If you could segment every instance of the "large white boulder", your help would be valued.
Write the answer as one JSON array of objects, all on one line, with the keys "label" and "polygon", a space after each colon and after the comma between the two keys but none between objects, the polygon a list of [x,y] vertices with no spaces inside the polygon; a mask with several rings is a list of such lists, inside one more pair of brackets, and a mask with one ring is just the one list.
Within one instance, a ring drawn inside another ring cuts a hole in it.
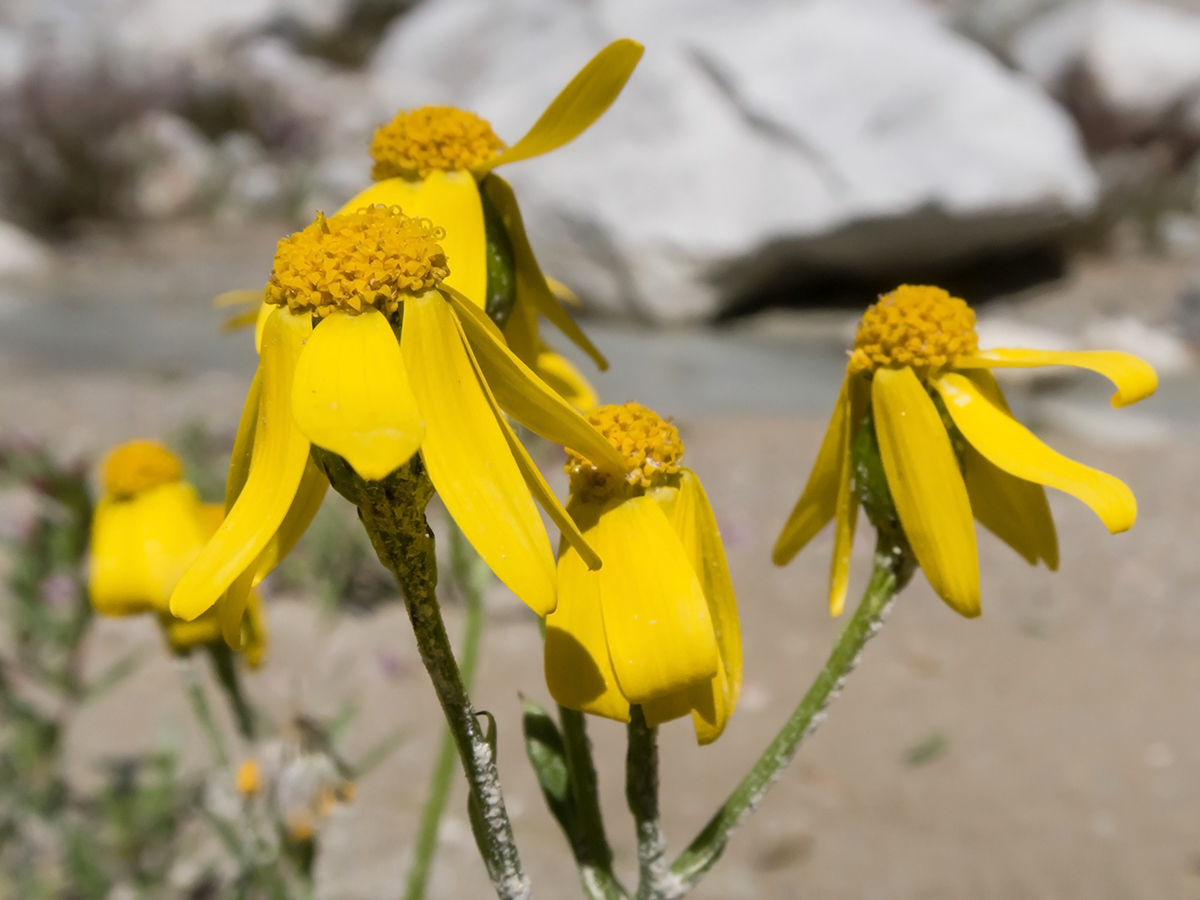
[{"label": "large white boulder", "polygon": [[518,189],[535,242],[548,267],[601,308],[672,319],[711,315],[734,293],[791,266],[857,266],[945,260],[1034,239],[1092,208],[1097,187],[1070,120],[1030,79],[1007,71],[983,49],[949,30],[932,10],[910,0],[655,0],[431,0],[397,23],[376,54],[372,75],[381,120],[400,107],[446,102],[479,112],[510,142],[519,137],[576,69],[607,41],[626,35],[644,42],[647,54],[622,97],[599,123],[573,144],[548,156],[502,170]]},{"label": "large white boulder", "polygon": [[[1032,21],[1014,35],[1009,51],[1014,62],[1052,92],[1105,117],[1113,138],[1178,127],[1181,122],[1187,128],[1187,108],[1196,104],[1200,94],[1200,16],[1195,12],[1138,0],[1083,0],[1065,5]],[[1193,130],[1200,130],[1200,122],[1192,122]]]}]

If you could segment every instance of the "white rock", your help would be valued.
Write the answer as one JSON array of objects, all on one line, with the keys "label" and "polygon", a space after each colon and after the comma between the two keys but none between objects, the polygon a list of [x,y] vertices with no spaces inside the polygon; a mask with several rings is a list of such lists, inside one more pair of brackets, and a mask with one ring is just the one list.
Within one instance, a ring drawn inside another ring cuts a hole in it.
[{"label": "white rock", "polygon": [[52,254],[40,241],[17,226],[0,219],[0,281],[8,281],[35,278],[45,274],[49,270],[52,260]]},{"label": "white rock", "polygon": [[1015,62],[1056,94],[1067,90],[1066,80],[1080,71],[1087,76],[1089,88],[1109,113],[1131,121],[1131,125],[1144,128],[1200,93],[1200,14],[1139,0],[1085,0],[1070,4],[1031,22],[1014,37],[1010,51]]},{"label": "white rock", "polygon": [[1186,341],[1176,335],[1164,330],[1152,328],[1136,317],[1124,316],[1094,322],[1086,327],[1083,333],[1083,343],[1088,349],[1125,351],[1139,357],[1152,365],[1160,375],[1176,375],[1190,370],[1195,364],[1194,356]]},{"label": "white rock", "polygon": [[432,0],[395,24],[377,54],[372,72],[380,120],[402,107],[449,102],[490,118],[501,137],[514,142],[581,64],[610,39],[626,35],[645,42],[647,54],[621,99],[597,125],[566,149],[502,172],[518,189],[535,242],[548,265],[599,307],[671,319],[710,315],[726,297],[713,280],[730,266],[751,265],[767,252],[774,266],[816,263],[844,266],[946,259],[1035,237],[1092,207],[1097,186],[1069,119],[1029,81],[1008,72],[981,48],[948,30],[933,12],[911,0],[750,0],[735,7],[719,0],[601,0],[587,4],[554,0]]}]

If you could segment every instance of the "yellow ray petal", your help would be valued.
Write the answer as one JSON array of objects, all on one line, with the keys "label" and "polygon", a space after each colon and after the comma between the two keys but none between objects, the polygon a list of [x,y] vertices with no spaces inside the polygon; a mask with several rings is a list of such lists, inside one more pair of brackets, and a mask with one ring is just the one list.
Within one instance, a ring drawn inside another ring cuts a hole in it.
[{"label": "yellow ray petal", "polygon": [[[964,477],[973,512],[977,520],[1010,546],[1033,566],[1041,558],[1052,571],[1057,570],[1059,557],[1056,530],[1043,486],[1011,475],[991,463],[968,443],[965,448],[963,463]],[[1011,417],[1011,412],[991,372],[987,370],[974,370],[965,374],[998,409]]]},{"label": "yellow ray petal", "polygon": [[740,694],[743,664],[740,628],[736,599],[716,518],[700,480],[689,468],[680,471],[680,486],[672,523],[703,590],[717,643],[721,663],[716,676],[707,683],[692,688],[693,722],[698,742],[704,746],[719,737],[733,712]]},{"label": "yellow ray petal", "polygon": [[[568,708],[625,722],[629,722],[629,705],[619,690],[609,655],[600,600],[598,572],[590,572],[574,548],[564,542],[560,547],[558,566],[558,606],[546,619],[544,666],[547,685],[555,701]],[[572,503],[569,510],[586,538],[594,538],[600,509],[594,504]]]},{"label": "yellow ray petal", "polygon": [[313,444],[343,456],[363,479],[380,480],[408,461],[417,450],[424,435],[424,422],[411,389],[398,341],[385,315],[371,307],[356,315],[335,311],[318,323],[300,356],[295,375],[291,409],[297,426]]},{"label": "yellow ray petal", "polygon": [[252,669],[257,669],[261,664],[265,656],[269,641],[266,618],[263,612],[261,599],[257,592],[251,591],[247,608],[247,614],[243,621],[244,633],[242,643],[242,652],[248,666]]},{"label": "yellow ray petal", "polygon": [[292,382],[297,360],[312,329],[310,315],[296,316],[280,308],[271,314],[265,326],[261,363],[262,395],[252,457],[246,483],[224,522],[176,587],[171,599],[171,613],[189,621],[208,609],[257,558],[281,524],[296,493],[308,459],[310,443],[295,426],[291,416]]},{"label": "yellow ray petal", "polygon": [[821,446],[803,492],[791,512],[774,546],[772,558],[775,565],[785,565],[836,515],[839,486],[844,464],[850,450],[846,444],[846,424],[849,419],[849,375],[843,382]]},{"label": "yellow ray petal", "polygon": [[221,632],[219,619],[215,613],[209,612],[190,622],[174,618],[168,614],[160,614],[160,623],[171,649],[177,653],[181,653],[198,646],[208,644],[221,639]]},{"label": "yellow ray petal", "polygon": [[593,462],[622,472],[628,467],[625,457],[614,447],[569,403],[542,381],[508,349],[498,330],[483,313],[455,292],[448,290],[447,295],[479,362],[482,373],[502,408],[530,430],[553,442],[574,450]]},{"label": "yellow ray petal", "polygon": [[243,619],[248,605],[255,574],[259,567],[255,563],[241,573],[217,601],[216,607],[225,643],[234,650],[242,649],[244,636]]},{"label": "yellow ray petal", "polygon": [[173,588],[204,545],[207,535],[195,489],[186,483],[176,482],[156,487],[127,500],[102,499],[97,506],[93,520],[90,551],[89,593],[94,608],[104,615],[127,615],[166,607]]},{"label": "yellow ray petal", "polygon": [[500,154],[476,166],[474,172],[480,177],[495,167],[545,154],[570,142],[601,116],[617,98],[641,57],[644,47],[631,39],[621,39],[611,43],[594,56],[553,100],[529,131],[516,143]]},{"label": "yellow ray petal", "polygon": [[640,704],[713,678],[721,661],[705,595],[675,531],[654,499],[645,495],[607,506],[600,517],[595,544],[606,564],[598,573],[605,629],[611,660],[620,690],[629,702]]},{"label": "yellow ray petal", "polygon": [[569,360],[546,347],[538,353],[532,369],[542,380],[585,416],[599,405],[599,398],[594,388]]},{"label": "yellow ray petal", "polygon": [[483,181],[482,188],[498,210],[512,243],[516,270],[517,304],[544,315],[569,339],[591,357],[601,371],[608,370],[608,361],[579,327],[554,296],[542,272],[531,247],[515,195],[510,185],[494,173]]},{"label": "yellow ray petal", "polygon": [[920,565],[933,588],[951,607],[965,616],[977,616],[980,611],[979,571],[975,533],[968,496],[950,440],[936,407],[915,373],[907,367],[899,369],[880,368],[873,376],[872,401],[875,425],[884,471],[902,525]]},{"label": "yellow ray petal", "polygon": [[1055,366],[1060,365],[1089,369],[1107,377],[1118,388],[1110,401],[1112,406],[1118,408],[1126,406],[1152,395],[1156,390],[1158,381],[1156,372],[1148,363],[1128,353],[1113,351],[1044,351],[1019,349],[995,349],[978,351],[975,355],[955,360],[952,368],[963,369]]},{"label": "yellow ray petal", "polygon": [[853,470],[852,451],[859,426],[865,416],[869,402],[869,384],[858,375],[846,378],[847,412],[843,425],[844,435],[841,445],[842,456],[836,504],[834,540],[830,571],[829,594],[829,606],[831,617],[842,613],[848,588],[850,566],[859,505],[853,482]]},{"label": "yellow ray petal", "polygon": [[319,510],[329,486],[329,482],[323,472],[312,460],[310,455],[293,501],[279,528],[266,548],[260,556],[255,568],[254,585],[258,584],[289,554],[308,527]]},{"label": "yellow ray petal", "polygon": [[445,231],[445,235],[439,242],[445,252],[450,273],[444,283],[459,290],[482,309],[486,301],[487,280],[485,227],[478,185],[471,173],[464,171],[434,171],[424,179],[411,181],[398,177],[380,181],[357,195],[341,208],[340,213],[352,212],[370,205],[400,206],[407,216],[426,218]]},{"label": "yellow ray petal", "polygon": [[1137,509],[1136,500],[1131,490],[1117,478],[1069,459],[1048,447],[1022,425],[991,403],[969,379],[957,373],[948,373],[938,378],[935,383],[955,424],[969,443],[986,459],[1011,475],[1061,490],[1078,498],[1092,509],[1112,533],[1127,531],[1135,522]]},{"label": "yellow ray petal", "polygon": [[582,301],[574,291],[568,286],[562,282],[550,276],[546,276],[545,279],[547,285],[556,298],[565,305],[577,308],[582,307]]},{"label": "yellow ray petal", "polygon": [[440,293],[433,291],[405,301],[401,348],[414,393],[428,426],[421,453],[431,480],[456,523],[501,581],[541,616],[555,607],[555,568],[547,535],[531,496],[472,367],[451,306]]},{"label": "yellow ray petal", "polygon": [[260,365],[256,370],[241,413],[232,452],[225,490],[225,511],[231,510],[243,488],[249,473],[253,450],[261,400],[262,370]]},{"label": "yellow ray petal", "polygon": [[600,569],[601,565],[600,557],[584,538],[576,524],[550,488],[536,465],[505,419],[503,413],[483,375],[476,357],[457,317],[455,321],[460,329],[460,336],[483,392],[503,433],[510,450],[534,499],[548,514],[562,535],[578,552],[590,570]]}]

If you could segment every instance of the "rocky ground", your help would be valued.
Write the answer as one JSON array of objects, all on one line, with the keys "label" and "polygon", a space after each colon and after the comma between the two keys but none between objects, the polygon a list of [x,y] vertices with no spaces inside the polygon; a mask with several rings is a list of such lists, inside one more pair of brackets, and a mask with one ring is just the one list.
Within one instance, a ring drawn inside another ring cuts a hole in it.
[{"label": "rocky ground", "polygon": [[[1143,410],[1106,410],[1104,385],[1090,380],[1015,385],[1014,404],[1059,450],[1128,480],[1140,499],[1140,520],[1131,533],[1111,538],[1088,510],[1063,494],[1051,497],[1063,547],[1060,572],[1032,569],[986,533],[980,533],[985,615],[966,622],[944,607],[918,575],[819,730],[695,896],[705,898],[1096,898],[1199,898],[1200,721],[1193,712],[1200,683],[1200,562],[1193,546],[1200,486],[1196,376],[1183,370]],[[644,332],[601,322],[593,330],[615,369],[598,382],[610,400],[634,396],[677,416],[692,466],[705,481],[721,524],[740,601],[747,661],[743,699],[726,735],[714,747],[697,748],[683,722],[665,727],[663,805],[672,849],[686,844],[777,729],[821,665],[838,626],[822,608],[830,541],[824,534],[786,570],[769,565],[769,548],[808,471],[836,387],[849,320],[845,313],[772,313],[717,331]],[[0,310],[0,433],[44,438],[63,453],[94,453],[117,439],[169,435],[193,421],[227,435],[234,425],[253,359],[247,336],[220,337],[206,298],[219,290],[261,282],[277,228],[246,228],[213,238],[183,226],[133,240],[85,241],[41,288],[9,292]],[[400,607],[329,618],[303,593],[277,592],[267,607],[274,641],[269,662],[249,681],[254,698],[280,722],[299,711],[330,717],[348,700],[361,707],[346,753],[351,758],[399,727],[405,741],[328,823],[319,873],[321,897],[345,900],[397,896],[439,731],[439,719]],[[491,591],[477,702],[499,718],[501,768],[520,845],[538,897],[576,897],[575,874],[523,756],[518,727],[518,691],[545,703],[536,621],[500,588]],[[150,621],[101,621],[89,656],[96,667],[134,645],[151,650],[141,670],[73,724],[72,759],[80,778],[104,755],[151,744],[168,724],[183,729],[193,765],[205,760],[177,678]],[[1174,260],[1079,261],[1066,283],[988,309],[1015,322],[1077,334],[1090,322],[1138,311],[1153,326],[1175,321],[1191,264]],[[461,785],[451,802],[432,890],[435,897],[485,897],[489,889],[471,843]],[[621,872],[635,868],[632,826],[622,804],[622,728],[596,722],[605,811]],[[863,586],[871,548],[865,534],[856,547],[852,591]],[[451,603],[450,627],[457,631],[462,616]]]}]

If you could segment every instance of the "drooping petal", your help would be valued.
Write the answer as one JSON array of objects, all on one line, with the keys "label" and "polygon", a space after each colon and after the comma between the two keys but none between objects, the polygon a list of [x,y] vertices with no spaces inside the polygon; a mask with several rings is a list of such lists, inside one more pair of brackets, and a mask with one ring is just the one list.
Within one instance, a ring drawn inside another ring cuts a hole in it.
[{"label": "drooping petal", "polygon": [[[1043,485],[1012,476],[991,463],[968,443],[964,451],[963,465],[964,477],[973,512],[977,520],[1033,565],[1041,558],[1051,571],[1057,570],[1059,557],[1056,531]],[[964,373],[997,408],[1011,416],[1011,412],[993,375],[987,370],[975,370]]]},{"label": "drooping petal", "polygon": [[874,373],[872,388],[872,409],[884,472],[902,525],[918,561],[935,592],[963,616],[977,616],[980,611],[979,567],[973,520],[965,485],[949,438],[936,407],[915,373],[907,367],[898,369],[881,368]]},{"label": "drooping petal", "polygon": [[595,463],[623,472],[628,467],[624,456],[603,437],[574,407],[542,381],[508,349],[502,336],[487,317],[455,292],[447,291],[448,296],[479,363],[482,373],[501,407],[527,428],[553,442],[576,451]]},{"label": "drooping petal", "polygon": [[547,513],[562,535],[578,552],[590,570],[600,569],[602,560],[584,538],[576,524],[550,488],[538,467],[509,425],[486,380],[460,322],[456,319],[462,341],[484,394],[503,433],[510,450],[534,499]]},{"label": "drooping petal", "polygon": [[479,177],[497,166],[545,154],[571,141],[598,119],[617,98],[641,57],[644,49],[639,43],[628,39],[621,39],[611,43],[594,56],[553,100],[526,135],[502,153],[476,166],[474,170]]},{"label": "drooping petal", "polygon": [[231,456],[225,489],[225,512],[231,510],[246,482],[249,472],[254,446],[262,393],[262,369],[261,364],[256,370],[241,413]]},{"label": "drooping petal", "polygon": [[486,301],[487,282],[485,225],[478,185],[471,173],[466,171],[433,171],[425,179],[411,180],[397,177],[379,181],[354,197],[339,210],[339,214],[350,212],[372,205],[400,206],[406,216],[426,218],[445,231],[444,237],[438,241],[444,250],[450,272],[444,283],[459,290],[482,309]]},{"label": "drooping petal", "polygon": [[266,618],[263,612],[261,599],[256,591],[251,591],[247,608],[247,613],[243,621],[244,633],[242,644],[242,652],[248,666],[252,669],[257,669],[261,664],[265,656],[269,641]]},{"label": "drooping petal", "polygon": [[368,480],[380,480],[413,457],[424,435],[425,424],[412,392],[397,338],[385,315],[369,307],[355,316],[337,310],[318,323],[300,356],[295,375],[291,408],[297,426],[313,444],[334,452],[346,459],[359,475]]},{"label": "drooping petal", "polygon": [[849,376],[844,381],[835,404],[823,441],[803,492],[791,512],[774,546],[772,558],[775,565],[785,565],[836,515],[839,486],[844,465],[849,453],[846,443],[846,424],[849,420]]},{"label": "drooping petal", "polygon": [[1153,394],[1158,386],[1157,373],[1148,363],[1128,353],[1113,351],[1049,351],[1005,348],[979,351],[972,356],[955,360],[954,369],[965,369],[1055,366],[1060,365],[1089,369],[1107,377],[1118,388],[1110,401],[1112,406],[1118,408],[1132,404]]},{"label": "drooping petal", "polygon": [[595,544],[606,564],[598,572],[605,630],[612,664],[622,694],[631,703],[640,704],[709,680],[716,675],[720,660],[713,626],[702,587],[674,529],[654,499],[644,495],[608,505],[600,516]]},{"label": "drooping petal", "polygon": [[260,557],[255,568],[254,585],[259,584],[291,551],[313,520],[320,508],[330,484],[324,473],[312,460],[310,455],[293,501],[278,530]]},{"label": "drooping petal", "polygon": [[705,745],[719,737],[733,712],[740,694],[743,667],[741,637],[736,598],[717,522],[700,479],[688,468],[680,471],[680,485],[672,523],[703,590],[717,643],[721,664],[716,676],[708,682],[689,689],[698,696],[692,698],[693,723],[698,743]]},{"label": "drooping petal", "polygon": [[1061,490],[1078,498],[1092,509],[1112,533],[1127,531],[1135,522],[1137,509],[1136,500],[1131,490],[1117,478],[1069,459],[1050,448],[1014,419],[989,401],[972,381],[958,373],[947,373],[936,380],[936,385],[955,424],[969,443],[994,465],[1014,476]]},{"label": "drooping petal", "polygon": [[456,523],[501,581],[541,616],[555,608],[555,567],[548,538],[532,498],[472,367],[452,307],[438,291],[406,300],[400,347],[417,401],[428,427],[420,450],[431,480]]},{"label": "drooping petal", "polygon": [[204,545],[207,535],[195,489],[186,483],[176,482],[156,487],[127,500],[101,499],[95,511],[90,541],[89,595],[94,608],[104,615],[128,615],[154,609],[165,610],[173,588]]},{"label": "drooping petal", "polygon": [[243,618],[248,606],[255,575],[259,567],[256,562],[240,574],[217,601],[216,608],[225,642],[231,648],[237,650],[242,649],[244,636]]},{"label": "drooping petal", "polygon": [[848,588],[850,566],[859,505],[853,482],[852,450],[859,426],[869,405],[869,385],[861,377],[851,376],[846,379],[847,413],[843,426],[842,457],[836,505],[834,540],[831,560],[829,590],[829,606],[831,617],[842,613]]},{"label": "drooping petal", "polygon": [[517,306],[543,315],[577,346],[591,357],[601,371],[608,370],[608,361],[579,327],[558,301],[543,274],[532,250],[514,192],[507,182],[493,174],[483,180],[482,187],[498,211],[512,242],[516,270]]},{"label": "drooping petal", "polygon": [[[600,599],[599,573],[589,570],[573,547],[564,541],[560,547],[558,566],[558,606],[546,619],[544,666],[547,685],[554,700],[565,707],[625,722],[629,722],[629,703],[620,692],[610,659]],[[574,502],[568,510],[587,539],[595,538],[599,507],[594,504]]]},{"label": "drooping petal", "polygon": [[570,361],[560,354],[544,347],[537,355],[532,369],[542,380],[579,411],[585,415],[595,409],[599,402],[599,398],[594,388]]},{"label": "drooping petal", "polygon": [[255,561],[275,533],[291,505],[308,460],[310,443],[294,425],[291,413],[293,374],[306,339],[312,332],[311,317],[278,309],[269,317],[265,326],[260,370],[262,379],[260,411],[248,475],[244,486],[224,522],[183,577],[171,598],[171,613],[177,617],[190,621],[212,606],[231,584]]},{"label": "drooping petal", "polygon": [[177,619],[165,613],[160,615],[160,623],[171,649],[177,653],[181,653],[198,646],[208,644],[221,639],[221,631],[219,619],[214,611],[210,611],[191,621]]}]

